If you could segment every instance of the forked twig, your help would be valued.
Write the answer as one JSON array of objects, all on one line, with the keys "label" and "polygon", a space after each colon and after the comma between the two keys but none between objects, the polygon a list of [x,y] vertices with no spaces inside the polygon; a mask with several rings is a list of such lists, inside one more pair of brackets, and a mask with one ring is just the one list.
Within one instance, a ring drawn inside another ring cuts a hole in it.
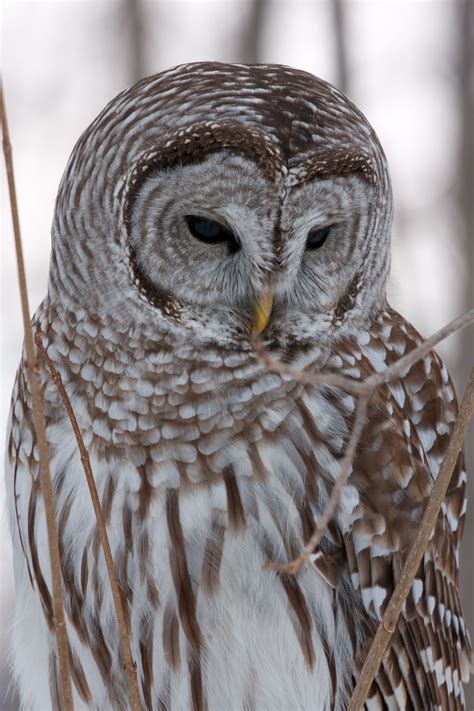
[{"label": "forked twig", "polygon": [[48,547],[51,570],[54,619],[54,628],[56,636],[59,662],[59,681],[62,704],[61,708],[69,711],[73,711],[73,703],[68,640],[65,619],[58,535],[55,516],[55,503],[49,466],[49,458],[40,374],[32,334],[24,263],[14,176],[11,145],[3,94],[3,87],[0,83],[0,109],[3,134],[3,147],[8,185],[16,255],[27,360],[27,370],[31,387],[33,418],[39,453],[40,484],[44,503],[47,528]]},{"label": "forked twig", "polygon": [[102,546],[108,574],[119,631],[124,662],[124,669],[126,673],[131,703],[133,711],[140,711],[140,704],[135,663],[133,659],[122,600],[105,522],[90,462],[89,454],[87,450],[73,409],[60,375],[48,354],[42,340],[42,335],[38,330],[35,335],[35,342],[50,371],[52,379],[56,386],[65,408],[75,435],[95,514],[100,541]]},{"label": "forked twig", "polygon": [[447,451],[442,463],[429,500],[411,548],[402,569],[400,577],[374,637],[347,711],[360,711],[364,704],[396,626],[399,616],[420,564],[435,524],[450,482],[454,468],[462,448],[465,435],[474,410],[474,368],[473,368],[450,439]]},{"label": "forked twig", "polygon": [[306,384],[332,386],[341,388],[354,395],[365,396],[370,396],[377,386],[391,381],[402,376],[412,365],[425,356],[437,345],[451,335],[460,331],[474,323],[474,307],[450,322],[383,371],[369,376],[365,381],[360,381],[328,371],[322,371],[315,373],[307,373],[284,363],[275,358],[266,350],[260,337],[255,335],[253,339],[254,348],[260,361],[268,367],[271,371],[288,376],[295,381]]},{"label": "forked twig", "polygon": [[266,568],[293,574],[297,574],[306,563],[318,545],[338,505],[342,490],[347,483],[351,473],[353,458],[361,437],[366,418],[368,396],[362,396],[357,405],[352,431],[341,465],[341,469],[332,490],[330,497],[318,523],[314,530],[312,535],[299,556],[293,560],[286,563],[278,563],[268,562]]},{"label": "forked twig", "polygon": [[271,356],[265,348],[260,337],[255,334],[253,338],[253,344],[259,360],[271,370],[306,384],[331,386],[343,389],[359,397],[353,428],[341,466],[341,471],[335,483],[328,502],[312,535],[297,558],[285,563],[268,562],[265,567],[296,575],[307,562],[319,543],[338,505],[343,488],[347,483],[351,473],[353,459],[363,431],[368,403],[376,388],[381,385],[403,376],[412,365],[425,356],[440,342],[453,334],[474,323],[474,308],[449,323],[380,373],[376,373],[361,381],[330,372],[306,373],[283,363]]},{"label": "forked twig", "polygon": [[[284,564],[268,563],[266,568],[297,574],[306,563],[319,543],[338,505],[343,487],[347,484],[352,468],[353,459],[362,434],[369,400],[376,388],[404,375],[412,365],[429,353],[438,343],[474,322],[474,308],[445,326],[382,372],[370,376],[364,381],[356,381],[338,374],[321,372],[313,374],[304,373],[273,358],[264,348],[261,340],[254,337],[254,344],[259,360],[272,371],[287,375],[297,381],[309,384],[321,384],[342,388],[359,398],[352,431],[341,466],[341,471],[334,485],[329,500],[311,537],[297,558]],[[414,541],[401,572],[400,578],[377,630],[349,705],[348,711],[361,711],[395,629],[402,608],[422,559],[452,476],[474,408],[474,372],[473,368],[463,399],[447,450]]]},{"label": "forked twig", "polygon": [[447,338],[452,335],[459,332],[474,323],[474,308],[473,308],[453,320],[426,339],[418,346],[413,349],[390,366],[385,370],[371,376],[365,381],[365,385],[372,391],[378,386],[404,376],[407,371],[418,361],[432,351],[434,347]]}]

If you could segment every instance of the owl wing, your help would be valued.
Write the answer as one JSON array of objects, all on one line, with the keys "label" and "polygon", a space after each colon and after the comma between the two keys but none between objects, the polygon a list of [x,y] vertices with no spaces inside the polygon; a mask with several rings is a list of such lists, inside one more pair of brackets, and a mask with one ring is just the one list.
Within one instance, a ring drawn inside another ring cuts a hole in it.
[{"label": "owl wing", "polygon": [[35,445],[35,436],[31,410],[27,404],[29,396],[25,375],[24,365],[20,365],[13,388],[7,435],[7,443],[5,467],[9,521],[14,549],[14,566],[16,579],[26,576],[30,585],[34,588],[35,572],[37,565],[37,551],[35,546],[32,527],[35,516],[36,492],[39,496],[39,468],[37,447]]},{"label": "owl wing", "polygon": [[[362,603],[370,618],[379,622],[399,578],[404,561],[429,497],[442,460],[447,448],[457,409],[455,394],[446,369],[436,354],[432,352],[416,364],[399,380],[381,387],[370,402],[368,420],[354,464],[352,476],[361,497],[344,540],[353,586],[360,592]],[[471,649],[460,607],[458,564],[465,506],[465,475],[461,456],[458,461],[432,536],[404,607],[395,633],[370,693],[366,708],[463,709],[464,705],[462,685],[469,678]],[[423,341],[418,333],[395,312],[389,309],[380,325],[380,330],[358,335],[357,342],[338,354],[354,376],[354,357],[362,377],[383,369]]]}]

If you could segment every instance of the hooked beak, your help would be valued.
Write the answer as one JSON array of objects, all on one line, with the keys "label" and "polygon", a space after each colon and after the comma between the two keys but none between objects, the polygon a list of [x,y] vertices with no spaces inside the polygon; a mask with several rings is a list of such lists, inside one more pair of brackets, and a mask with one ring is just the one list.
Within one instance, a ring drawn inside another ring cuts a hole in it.
[{"label": "hooked beak", "polygon": [[265,329],[268,323],[273,303],[273,295],[269,289],[263,292],[254,306],[252,322],[252,332],[254,333],[261,334]]}]

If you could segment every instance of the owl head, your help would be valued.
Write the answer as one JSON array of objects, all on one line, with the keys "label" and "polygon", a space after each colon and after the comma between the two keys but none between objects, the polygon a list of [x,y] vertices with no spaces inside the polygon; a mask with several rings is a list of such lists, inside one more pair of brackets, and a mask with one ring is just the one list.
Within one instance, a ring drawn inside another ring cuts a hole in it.
[{"label": "owl head", "polygon": [[334,339],[360,327],[383,307],[388,270],[392,199],[386,160],[375,133],[359,110],[339,90],[307,73],[283,66],[198,63],[181,66],[141,81],[115,98],[81,136],[68,163],[59,191],[54,223],[50,295],[77,315],[91,315],[110,328],[115,324],[159,339],[165,329],[182,338],[229,347],[247,348],[256,330],[268,342],[289,343]]}]

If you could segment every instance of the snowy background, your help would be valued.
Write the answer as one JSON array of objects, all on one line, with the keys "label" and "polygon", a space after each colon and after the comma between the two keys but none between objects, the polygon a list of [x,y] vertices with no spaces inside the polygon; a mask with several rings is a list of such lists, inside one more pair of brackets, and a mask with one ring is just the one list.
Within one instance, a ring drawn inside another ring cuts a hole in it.
[{"label": "snowy background", "polygon": [[[113,96],[137,79],[183,62],[203,60],[278,62],[307,70],[340,86],[364,112],[377,131],[391,166],[396,207],[390,301],[426,336],[472,305],[472,281],[474,226],[473,67],[473,0],[286,0],[247,2],[242,0],[145,2],[134,0],[57,0],[53,2],[16,0],[2,4],[2,68],[13,148],[31,308],[33,312],[45,294],[50,246],[50,229],[56,192],[65,163],[79,135]],[[2,165],[1,306],[1,340],[0,450],[4,449],[6,420],[12,384],[21,349],[22,330],[10,218],[7,207],[4,169]],[[0,520],[0,659],[5,660],[14,598],[5,514]],[[472,334],[463,334],[448,341],[439,348],[461,393],[472,358]],[[472,550],[474,527],[467,526],[464,541],[462,579],[465,614],[474,630],[474,568]],[[15,694],[8,693],[9,675],[4,664],[0,676],[0,710],[17,709]],[[474,694],[471,687],[467,709],[474,710]],[[1,476],[0,497],[3,506],[3,480]],[[471,457],[471,490],[474,464]]]}]

